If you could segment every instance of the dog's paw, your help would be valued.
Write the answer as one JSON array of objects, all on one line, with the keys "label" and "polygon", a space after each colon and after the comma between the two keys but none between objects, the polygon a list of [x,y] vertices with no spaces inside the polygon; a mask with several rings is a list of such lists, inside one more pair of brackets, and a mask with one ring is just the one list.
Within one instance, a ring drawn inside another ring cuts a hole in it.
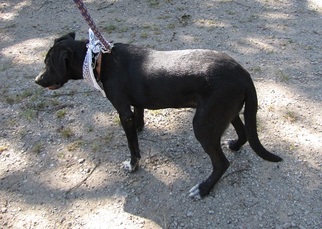
[{"label": "dog's paw", "polygon": [[223,141],[222,146],[224,148],[228,149],[232,151],[238,152],[241,148],[241,146],[239,145],[237,140],[225,140],[227,141]]},{"label": "dog's paw", "polygon": [[138,163],[134,166],[131,165],[130,161],[125,161],[122,163],[122,167],[125,171],[129,172],[133,172],[137,170],[138,168]]},{"label": "dog's paw", "polygon": [[199,186],[199,184],[198,184],[194,186],[189,190],[189,197],[190,197],[196,200],[200,200],[201,198]]},{"label": "dog's paw", "polygon": [[221,146],[222,148],[229,149],[229,144],[230,140],[224,140],[223,142],[222,140]]}]

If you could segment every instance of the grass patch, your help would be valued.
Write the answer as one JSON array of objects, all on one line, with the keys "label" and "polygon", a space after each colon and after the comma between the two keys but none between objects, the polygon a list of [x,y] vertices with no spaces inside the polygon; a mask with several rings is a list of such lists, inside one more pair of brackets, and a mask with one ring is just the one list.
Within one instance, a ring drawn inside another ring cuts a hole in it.
[{"label": "grass patch", "polygon": [[143,26],[143,29],[151,29],[153,27],[151,25],[147,24],[143,24],[142,28]]},{"label": "grass patch", "polygon": [[30,121],[36,118],[36,116],[37,112],[33,109],[28,108],[24,110],[23,110],[21,114],[21,116],[29,121]]},{"label": "grass patch", "polygon": [[0,91],[2,92],[0,92],[2,96],[0,97],[0,101],[2,101],[7,104],[12,105],[15,103],[15,98],[14,100],[13,96],[7,94],[9,93],[7,87],[6,89],[7,85],[4,85],[4,88]]},{"label": "grass patch", "polygon": [[113,123],[118,124],[116,125],[121,125],[121,121],[118,115],[115,115],[113,118]]},{"label": "grass patch", "polygon": [[273,105],[269,105],[268,108],[269,113],[270,112],[274,112],[275,110],[274,106]]},{"label": "grass patch", "polygon": [[56,116],[58,119],[62,119],[66,116],[67,112],[67,110],[66,109],[63,109],[59,110],[56,112]]},{"label": "grass patch", "polygon": [[292,111],[287,111],[284,115],[283,117],[288,121],[291,123],[296,123],[294,122],[298,121],[298,117],[296,113]]},{"label": "grass patch", "polygon": [[210,27],[215,27],[217,23],[216,22],[214,19],[200,19],[196,21],[198,22],[197,23],[203,26]]},{"label": "grass patch", "polygon": [[129,31],[129,28],[127,27],[122,27],[118,29],[119,32],[124,33]]},{"label": "grass patch", "polygon": [[160,4],[158,0],[147,0],[147,2],[150,7],[155,7],[153,8],[159,7],[159,3]]},{"label": "grass patch", "polygon": [[95,141],[91,144],[91,147],[92,151],[96,152],[100,150],[101,148],[101,144],[99,142]]},{"label": "grass patch", "polygon": [[148,36],[148,32],[146,31],[150,31],[155,33],[153,34],[161,34],[160,29],[157,25],[145,23],[145,24],[142,25],[142,30],[143,30],[146,32],[142,32],[140,36],[142,37],[140,38],[147,38]]},{"label": "grass patch", "polygon": [[57,106],[61,104],[60,103],[59,100],[55,99],[51,99],[53,100],[50,100],[50,104],[53,106]]},{"label": "grass patch", "polygon": [[88,134],[89,133],[94,131],[94,126],[90,125],[92,126],[88,126],[87,129]]},{"label": "grass patch", "polygon": [[62,159],[66,157],[65,153],[62,151],[61,151],[57,154],[58,158],[60,158]]},{"label": "grass patch", "polygon": [[47,104],[45,101],[42,101],[34,103],[34,108],[37,110],[44,110],[46,108]]},{"label": "grass patch", "polygon": [[10,117],[10,118],[6,120],[5,124],[8,126],[13,126],[17,125],[18,121],[16,118],[12,117]]},{"label": "grass patch", "polygon": [[256,66],[256,67],[251,68],[252,73],[257,74],[263,73],[262,72],[262,70],[260,66]]},{"label": "grass patch", "polygon": [[23,91],[21,94],[17,94],[13,99],[11,96],[11,102],[14,104],[20,103],[24,100],[32,96],[35,93],[31,90],[27,90]]},{"label": "grass patch", "polygon": [[149,113],[152,115],[157,116],[162,114],[162,110],[149,110]]},{"label": "grass patch", "polygon": [[290,81],[291,77],[287,74],[280,70],[281,71],[278,71],[277,75],[279,80],[282,82],[286,83],[286,82]]},{"label": "grass patch", "polygon": [[24,128],[22,129],[18,132],[20,140],[21,140],[28,135],[28,130]]},{"label": "grass patch", "polygon": [[[18,104],[22,103],[28,108],[34,107],[36,108],[35,104],[39,98],[41,92],[39,91],[41,90],[27,89],[26,89],[22,91],[18,94],[19,93],[12,94],[6,89],[2,90],[1,91],[2,97],[0,98],[1,100],[2,101],[10,105]],[[39,109],[43,108],[43,104],[38,104],[36,105],[41,107]]]},{"label": "grass patch", "polygon": [[67,150],[70,151],[75,151],[77,150],[84,145],[84,141],[79,140],[77,141],[76,141],[67,145]]},{"label": "grass patch", "polygon": [[108,133],[105,135],[101,136],[101,137],[96,139],[92,141],[91,140],[90,146],[93,152],[103,151],[102,150],[103,146],[105,148],[107,144],[109,144],[112,140],[114,136],[114,134],[112,133]]},{"label": "grass patch", "polygon": [[229,10],[225,12],[229,15],[235,15],[237,13],[235,11]]},{"label": "grass patch", "polygon": [[102,139],[104,140],[104,143],[110,143],[114,136],[114,134],[112,133],[108,133],[104,136],[103,137]]},{"label": "grass patch", "polygon": [[70,91],[66,93],[55,91],[54,92],[51,96],[51,97],[55,97],[68,96],[76,96],[74,95],[78,92],[77,91],[73,89],[74,90],[70,90]]},{"label": "grass patch", "polygon": [[24,91],[20,94],[17,96],[20,97],[21,100],[25,99],[33,95],[34,93],[34,91],[30,90],[26,90]]},{"label": "grass patch", "polygon": [[65,138],[70,138],[75,135],[74,134],[74,133],[70,127],[61,127],[63,128],[59,129],[59,133]]},{"label": "grass patch", "polygon": [[103,27],[102,29],[108,33],[111,33],[115,31],[117,27],[116,26],[112,24],[113,25],[108,25]]},{"label": "grass patch", "polygon": [[170,23],[170,25],[169,23],[167,27],[170,29],[175,29],[175,24],[174,23]]},{"label": "grass patch", "polygon": [[220,0],[221,3],[228,3],[234,1],[232,0]]},{"label": "grass patch", "polygon": [[4,97],[5,104],[6,103],[10,105],[14,105],[15,103],[15,99],[13,97],[6,95]]},{"label": "grass patch", "polygon": [[43,147],[41,143],[37,143],[32,147],[31,152],[32,152],[36,154],[39,154],[41,151]]},{"label": "grass patch", "polygon": [[141,33],[140,37],[144,39],[148,38],[148,33],[144,32],[142,33]]}]

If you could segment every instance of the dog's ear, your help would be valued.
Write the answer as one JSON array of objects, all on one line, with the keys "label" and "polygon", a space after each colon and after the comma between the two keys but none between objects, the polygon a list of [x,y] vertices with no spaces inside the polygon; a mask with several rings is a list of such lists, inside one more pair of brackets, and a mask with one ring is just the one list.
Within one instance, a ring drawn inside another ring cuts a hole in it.
[{"label": "dog's ear", "polygon": [[55,68],[55,70],[58,74],[61,77],[65,77],[67,73],[68,55],[68,51],[66,50],[62,50],[58,53],[51,59],[52,63],[51,65]]},{"label": "dog's ear", "polygon": [[69,33],[59,38],[55,39],[54,44],[60,41],[64,40],[71,39],[75,40],[75,34],[76,36],[75,32],[70,32],[72,33]]}]

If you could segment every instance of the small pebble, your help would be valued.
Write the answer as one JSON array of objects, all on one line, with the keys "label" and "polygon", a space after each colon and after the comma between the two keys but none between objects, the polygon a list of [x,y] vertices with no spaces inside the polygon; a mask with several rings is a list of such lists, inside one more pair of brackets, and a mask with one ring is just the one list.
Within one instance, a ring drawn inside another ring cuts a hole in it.
[{"label": "small pebble", "polygon": [[85,160],[86,159],[82,158],[78,160],[78,163],[81,164],[85,162]]},{"label": "small pebble", "polygon": [[1,213],[6,213],[7,211],[7,207],[6,209],[5,207],[1,209]]}]

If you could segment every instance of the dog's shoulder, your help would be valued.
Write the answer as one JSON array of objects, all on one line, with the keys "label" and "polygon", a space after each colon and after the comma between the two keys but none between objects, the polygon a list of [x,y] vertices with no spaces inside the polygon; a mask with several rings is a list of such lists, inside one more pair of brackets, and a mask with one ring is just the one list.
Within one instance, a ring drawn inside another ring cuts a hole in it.
[{"label": "dog's shoulder", "polygon": [[137,53],[151,51],[151,49],[143,47],[144,46],[139,46],[130,44],[122,43],[115,43],[113,48],[112,51],[117,52],[122,52],[133,53]]},{"label": "dog's shoulder", "polygon": [[113,48],[112,51],[112,56],[119,59],[120,58],[124,60],[124,61],[129,60],[133,60],[137,61],[145,59],[152,50],[151,49],[140,46],[130,44],[120,43],[115,43]]}]

